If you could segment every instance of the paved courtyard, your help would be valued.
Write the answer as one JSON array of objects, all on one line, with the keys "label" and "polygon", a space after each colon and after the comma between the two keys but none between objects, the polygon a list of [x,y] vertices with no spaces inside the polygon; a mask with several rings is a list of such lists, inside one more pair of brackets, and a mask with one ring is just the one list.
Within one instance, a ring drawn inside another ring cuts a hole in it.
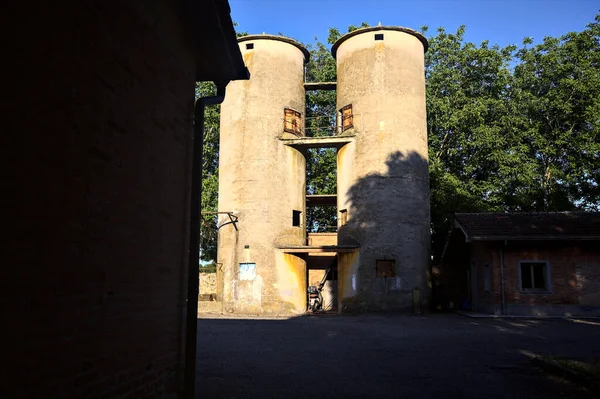
[{"label": "paved courtyard", "polygon": [[571,357],[582,360],[600,359],[600,320],[516,319],[481,319],[457,315],[403,316],[310,316],[281,320],[207,318],[199,320],[197,386],[200,398],[475,398],[593,398],[592,394],[572,383],[546,374],[533,366],[526,353]]}]

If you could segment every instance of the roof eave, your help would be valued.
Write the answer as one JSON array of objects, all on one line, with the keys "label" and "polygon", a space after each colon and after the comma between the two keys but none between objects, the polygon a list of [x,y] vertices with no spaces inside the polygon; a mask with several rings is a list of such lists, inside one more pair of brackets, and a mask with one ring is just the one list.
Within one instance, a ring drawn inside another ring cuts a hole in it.
[{"label": "roof eave", "polygon": [[196,65],[196,81],[211,81],[224,84],[233,80],[249,80],[249,73],[246,67],[238,44],[237,37],[231,17],[231,10],[227,0],[184,0],[185,6],[184,10],[191,34],[193,39]]},{"label": "roof eave", "polygon": [[461,225],[459,221],[455,219],[455,227],[460,229],[461,230],[465,237],[465,242],[468,243],[472,241],[472,239],[468,234],[466,229]]}]

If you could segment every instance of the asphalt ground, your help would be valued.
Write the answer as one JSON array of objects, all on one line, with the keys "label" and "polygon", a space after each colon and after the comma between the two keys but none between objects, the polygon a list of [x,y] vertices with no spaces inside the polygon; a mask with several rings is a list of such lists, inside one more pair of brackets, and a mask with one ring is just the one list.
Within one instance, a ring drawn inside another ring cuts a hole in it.
[{"label": "asphalt ground", "polygon": [[576,384],[548,374],[535,366],[530,355],[546,355],[567,357],[584,361],[600,359],[600,320],[523,319],[487,319],[445,314],[422,316],[306,316],[288,319],[220,318],[205,318],[198,320],[197,392],[199,398],[467,398],[589,398],[596,397]]}]

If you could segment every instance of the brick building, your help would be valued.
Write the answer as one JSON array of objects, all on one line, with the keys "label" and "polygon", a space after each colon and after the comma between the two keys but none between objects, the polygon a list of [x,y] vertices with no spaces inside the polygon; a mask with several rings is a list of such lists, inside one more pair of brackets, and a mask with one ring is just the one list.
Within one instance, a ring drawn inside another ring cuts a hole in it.
[{"label": "brick building", "polygon": [[468,213],[456,214],[454,227],[449,236],[440,267],[434,269],[434,289],[439,307],[463,308],[486,313],[517,315],[600,315],[600,213],[572,212],[553,213]]},{"label": "brick building", "polygon": [[200,170],[194,167],[201,144],[202,106],[219,101],[217,97],[197,103],[194,126],[195,81],[215,81],[222,91],[228,81],[247,77],[226,0],[170,0],[113,2],[88,0],[76,2],[9,1],[3,9],[5,72],[3,145],[6,177],[4,189],[6,230],[3,242],[1,305],[2,325],[0,380],[0,398],[136,398],[193,396],[194,379],[197,278],[197,233],[197,223]]}]

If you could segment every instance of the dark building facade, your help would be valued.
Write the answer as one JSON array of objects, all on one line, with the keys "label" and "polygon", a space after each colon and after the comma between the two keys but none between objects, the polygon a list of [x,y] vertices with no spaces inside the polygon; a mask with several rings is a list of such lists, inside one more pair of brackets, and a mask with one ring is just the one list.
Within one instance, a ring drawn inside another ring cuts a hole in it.
[{"label": "dark building facade", "polygon": [[190,225],[192,191],[195,81],[214,81],[223,87],[228,81],[248,76],[237,45],[227,0],[110,2],[89,0],[76,2],[11,2],[3,10],[8,29],[5,66],[8,66],[5,116],[4,145],[8,187],[4,186],[8,224],[2,267],[2,324],[0,390],[1,398],[107,398],[180,397],[193,394],[193,380],[184,378],[186,360],[195,355],[195,340],[189,340],[190,323],[186,321],[188,298],[188,269],[197,273],[197,265],[190,264]]},{"label": "dark building facade", "polygon": [[584,212],[558,212],[554,213],[524,213],[502,214],[495,213],[471,214],[456,214],[454,227],[449,237],[441,264],[433,269],[434,289],[439,307],[468,309],[484,313],[516,315],[577,316],[600,316],[600,213]]}]

